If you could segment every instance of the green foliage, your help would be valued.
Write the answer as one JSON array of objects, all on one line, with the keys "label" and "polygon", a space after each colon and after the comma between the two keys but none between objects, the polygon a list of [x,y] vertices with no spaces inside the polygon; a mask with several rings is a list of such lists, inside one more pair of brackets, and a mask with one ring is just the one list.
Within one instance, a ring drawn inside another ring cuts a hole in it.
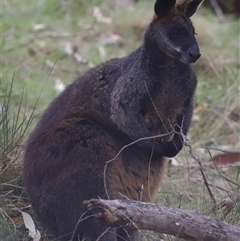
[{"label": "green foliage", "polygon": [[12,108],[16,106],[12,104],[13,98],[13,93],[14,75],[11,81],[8,86],[0,86],[2,92],[0,96],[0,148],[1,146],[0,153],[0,161],[2,169],[8,168],[9,162],[13,162],[17,160],[20,151],[19,149],[24,137],[34,118],[34,112],[35,106],[29,116],[26,112],[26,99],[24,96],[24,90],[22,90],[20,96],[19,95],[17,106],[18,104],[17,110]]},{"label": "green foliage", "polygon": [[12,80],[6,85],[0,84],[0,161],[1,189],[0,227],[0,231],[1,237],[3,237],[5,241],[9,240],[19,240],[19,236],[25,236],[17,229],[23,225],[15,224],[12,218],[17,214],[12,211],[22,207],[23,199],[23,190],[21,186],[21,163],[20,161],[21,157],[23,140],[34,119],[34,112],[36,105],[34,106],[33,110],[29,113],[26,108],[26,100],[25,91],[21,89],[17,104],[13,103],[14,99],[13,87],[15,82],[13,74]]}]

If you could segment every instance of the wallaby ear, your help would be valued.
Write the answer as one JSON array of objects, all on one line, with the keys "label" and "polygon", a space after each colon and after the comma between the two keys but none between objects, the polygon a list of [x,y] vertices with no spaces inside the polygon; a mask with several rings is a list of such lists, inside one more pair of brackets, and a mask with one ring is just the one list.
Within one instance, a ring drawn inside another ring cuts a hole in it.
[{"label": "wallaby ear", "polygon": [[187,17],[189,18],[193,15],[204,0],[190,0],[192,1],[184,0],[186,1],[181,1],[177,4],[176,8],[186,14]]},{"label": "wallaby ear", "polygon": [[176,1],[177,0],[157,0],[154,7],[155,13],[156,14],[158,18],[162,17],[168,13],[172,11],[171,10],[175,7]]}]

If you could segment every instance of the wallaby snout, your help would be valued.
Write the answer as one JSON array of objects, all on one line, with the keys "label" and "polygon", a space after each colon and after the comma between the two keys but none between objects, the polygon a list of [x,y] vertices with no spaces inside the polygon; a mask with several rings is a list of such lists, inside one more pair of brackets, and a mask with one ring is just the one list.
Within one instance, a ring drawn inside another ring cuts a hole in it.
[{"label": "wallaby snout", "polygon": [[201,54],[199,49],[198,46],[193,46],[195,47],[190,48],[188,51],[187,55],[190,63],[194,63],[195,62],[200,58]]}]

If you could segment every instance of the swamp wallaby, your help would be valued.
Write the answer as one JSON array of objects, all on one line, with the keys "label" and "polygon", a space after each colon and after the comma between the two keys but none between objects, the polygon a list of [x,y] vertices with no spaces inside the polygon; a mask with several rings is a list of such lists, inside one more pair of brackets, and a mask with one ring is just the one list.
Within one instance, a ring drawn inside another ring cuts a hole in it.
[{"label": "swamp wallaby", "polygon": [[195,73],[191,64],[201,56],[194,34],[194,30],[190,18],[196,11],[202,0],[189,0],[178,2],[174,0],[157,0],[155,4],[155,13],[152,21],[146,31],[143,43],[138,49],[126,57],[113,59],[90,70],[66,88],[50,105],[40,119],[35,129],[29,137],[26,147],[24,161],[24,177],[26,190],[30,201],[35,212],[42,225],[58,240],[64,241],[69,240],[77,241],[84,239],[95,241],[101,236],[100,241],[139,240],[138,231],[129,231],[113,228],[109,230],[97,222],[91,213],[87,211],[82,202],[89,199],[98,198],[122,199],[126,198],[150,202],[160,183],[166,164],[166,157],[171,157],[177,154],[182,148],[182,138],[177,134],[169,134],[167,138],[141,140],[123,150],[114,161],[110,162],[104,172],[105,163],[115,157],[121,148],[134,141],[157,134],[164,134],[181,129],[184,134],[188,132],[193,110],[193,99],[197,81]]}]

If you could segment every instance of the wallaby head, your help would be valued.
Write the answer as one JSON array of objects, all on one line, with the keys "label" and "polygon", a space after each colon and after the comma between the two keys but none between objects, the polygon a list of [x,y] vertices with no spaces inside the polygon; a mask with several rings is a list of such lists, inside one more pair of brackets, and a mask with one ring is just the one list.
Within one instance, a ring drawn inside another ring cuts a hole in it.
[{"label": "wallaby head", "polygon": [[186,64],[190,64],[195,62],[199,58],[201,54],[196,41],[195,36],[194,28],[191,22],[190,18],[196,11],[199,6],[204,0],[187,0],[183,1],[169,0],[157,0],[155,4],[154,10],[155,10],[154,16],[147,33],[148,41],[150,41],[152,45],[163,53]]}]

